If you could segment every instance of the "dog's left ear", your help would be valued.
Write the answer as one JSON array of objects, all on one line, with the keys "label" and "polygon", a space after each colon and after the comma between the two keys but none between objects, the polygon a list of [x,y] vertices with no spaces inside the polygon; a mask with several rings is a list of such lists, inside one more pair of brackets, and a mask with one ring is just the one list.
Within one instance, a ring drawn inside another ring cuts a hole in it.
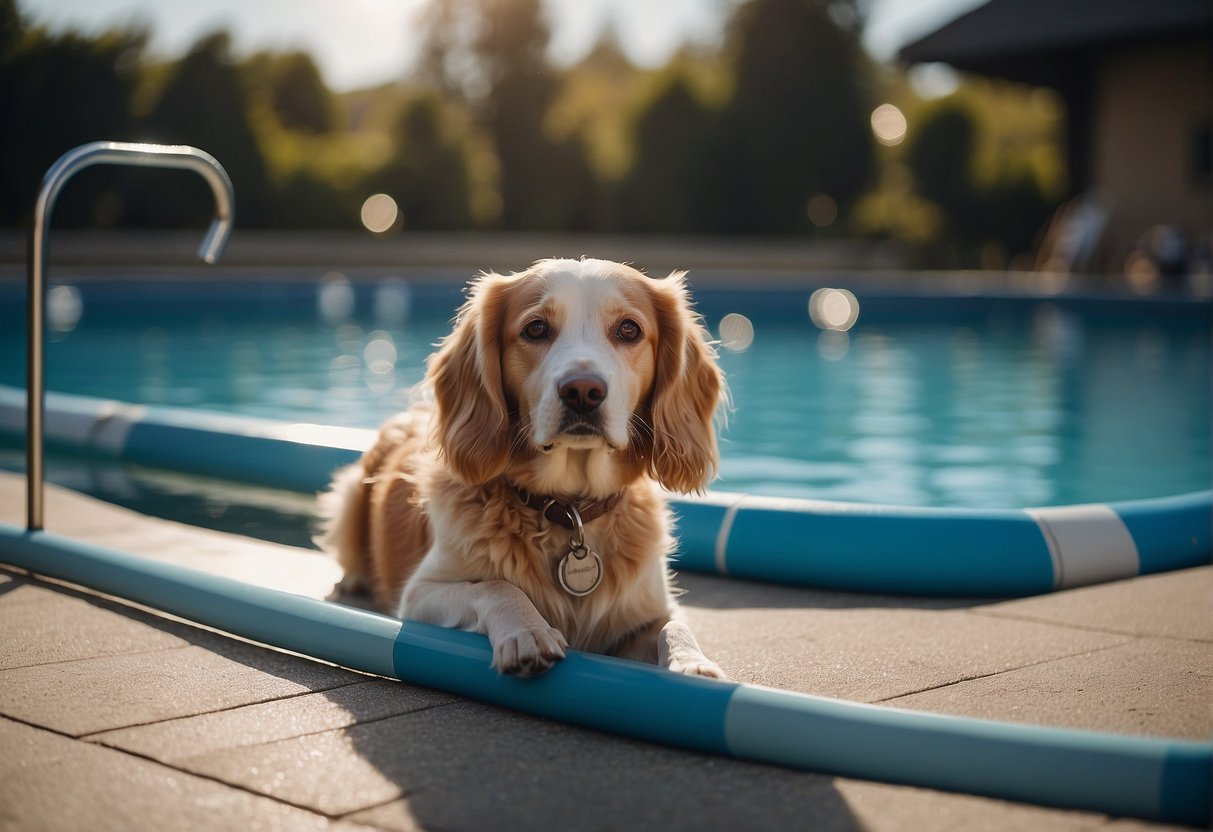
[{"label": "dog's left ear", "polygon": [[486,272],[473,283],[468,299],[458,312],[452,333],[446,337],[428,367],[427,380],[433,390],[436,404],[435,425],[437,445],[448,467],[463,481],[473,485],[485,482],[501,474],[507,466],[511,443],[509,422],[502,381],[500,340],[509,278]]},{"label": "dog's left ear", "polygon": [[655,280],[649,285],[658,319],[658,349],[654,387],[650,403],[653,431],[649,470],[661,485],[670,490],[683,493],[703,491],[718,472],[719,458],[713,420],[727,395],[722,373],[702,319],[692,310],[683,272],[676,272],[663,280]]}]

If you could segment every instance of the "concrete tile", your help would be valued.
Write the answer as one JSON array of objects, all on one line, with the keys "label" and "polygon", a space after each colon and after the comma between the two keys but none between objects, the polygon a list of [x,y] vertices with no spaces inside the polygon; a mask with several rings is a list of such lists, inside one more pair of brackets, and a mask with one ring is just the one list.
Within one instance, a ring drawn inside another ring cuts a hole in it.
[{"label": "concrete tile", "polygon": [[[191,644],[142,654],[0,672],[0,713],[11,703],[35,717],[102,741],[289,800],[349,813],[344,819],[389,828],[579,828],[747,829],[1031,829],[1155,828],[1091,814],[1059,812],[980,798],[840,779],[687,753],[551,723],[468,702],[389,717],[395,685],[354,674],[318,683],[302,669],[322,666],[116,606],[95,606]],[[1112,654],[1133,640],[1112,627],[1120,620],[1116,600],[1082,601],[1093,608],[1071,617],[1051,604],[1082,593],[1122,588],[1124,604],[1143,602],[1133,587],[1165,576],[986,607],[980,600],[905,599],[818,592],[688,575],[680,582],[691,590],[684,600],[704,647],[737,678],[829,695],[879,699],[988,673],[1059,665],[1058,684],[1067,681],[1066,662]],[[98,743],[53,738],[74,750],[68,755],[19,745],[0,735],[0,829],[9,827],[8,804],[49,790],[3,767],[26,756],[51,759],[58,784],[83,782],[88,816],[19,809],[16,826],[67,828],[167,828],[208,826],[177,801],[264,800],[201,778],[218,791],[213,799],[178,785],[198,778],[166,769],[179,783],[135,785],[134,803],[156,802],[148,825],[131,822],[126,807],[113,805],[131,792],[119,761],[133,757]],[[107,545],[283,587],[279,579],[307,560],[292,591],[326,595],[332,563],[312,553],[264,544],[248,547],[240,538],[179,528],[51,488],[50,530],[105,541]],[[1208,593],[1181,581],[1153,587],[1140,615],[1172,637],[1208,607]],[[1120,656],[1124,677],[1110,675],[1094,685],[1144,685],[1166,678],[1162,689],[1191,686],[1156,663]],[[214,826],[307,828],[307,824],[219,812]],[[47,586],[0,570],[0,618],[6,597],[22,586]],[[0,520],[20,523],[20,503],[0,499]],[[1186,699],[1174,708],[1184,726],[1193,711]],[[1159,613],[1167,606],[1187,611],[1160,625]],[[1046,601],[1043,612],[997,609]],[[1173,667],[1197,667],[1204,654],[1193,653]],[[1058,724],[1075,724],[1082,716],[1062,713]],[[1097,709],[1091,721],[1120,718]],[[1133,687],[1145,708],[1158,704]]]},{"label": "concrete tile", "polygon": [[88,539],[97,545],[184,566],[250,583],[316,598],[325,598],[341,578],[341,570],[334,559],[313,550],[275,545],[252,539],[147,517],[134,533],[126,529],[93,532]]},{"label": "concrete tile", "polygon": [[955,602],[936,603],[764,586],[696,576],[691,580],[681,579],[690,589],[683,603],[689,621],[706,654],[717,661],[734,680],[853,700],[874,701],[1049,660],[1108,647],[1128,641],[1127,637],[1018,620],[975,615]]},{"label": "concrete tile", "polygon": [[0,824],[0,828],[11,830],[60,830],[207,829],[320,830],[337,828],[324,817],[113,750],[66,738],[56,734],[0,718]]},{"label": "concrete tile", "polygon": [[121,607],[99,598],[84,596],[36,582],[21,581],[0,594],[0,670],[125,653],[144,652],[186,646],[189,642],[172,631],[181,627],[135,610]]},{"label": "concrete tile", "polygon": [[890,700],[883,704],[918,710],[1094,730],[1206,740],[1213,736],[1213,645],[1185,641],[1144,639],[1086,655],[1071,657]]},{"label": "concrete tile", "polygon": [[25,576],[16,570],[10,567],[2,567],[0,570],[0,596],[1,596],[24,584],[26,580]]},{"label": "concrete tile", "polygon": [[[318,598],[326,597],[342,574],[334,559],[313,550],[278,545],[147,516],[49,484],[46,488],[46,527],[48,531],[128,553],[171,562],[257,584]],[[0,522],[24,526],[24,504],[23,500],[24,478],[0,472]],[[3,499],[11,493],[15,500]],[[272,561],[274,568],[265,568]]]},{"label": "concrete tile", "polygon": [[951,819],[950,823],[925,823],[918,828],[1088,829],[1103,823],[1103,816],[1041,809],[986,799],[891,786],[856,783],[815,774],[685,752],[557,724],[474,703],[463,703],[272,744],[226,751],[182,762],[182,767],[295,804],[385,829],[652,829],[675,830],[736,829],[863,829],[876,817],[890,829],[905,805],[917,819]]},{"label": "concrete tile", "polygon": [[972,830],[995,830],[1045,832],[1086,832],[1096,829],[1124,832],[1141,832],[1148,830],[1179,829],[1172,826],[1129,819],[1111,819],[1106,816],[1092,813],[1059,810],[972,796],[946,793],[924,789],[891,786],[873,782],[838,779],[834,783],[856,822],[856,828],[869,832],[918,832],[922,830],[968,832]]},{"label": "concrete tile", "polygon": [[1008,616],[1140,636],[1152,636],[1213,642],[1213,566],[1204,566],[1071,590],[992,605],[979,610],[984,614]]},{"label": "concrete tile", "polygon": [[[140,515],[51,484],[45,484],[45,518],[47,530],[60,534],[77,537],[84,537],[93,532],[118,528],[133,528],[138,526]],[[25,479],[23,475],[0,472],[0,494],[7,499],[0,499],[0,521],[19,527],[25,527]]]},{"label": "concrete tile", "polygon": [[[339,686],[367,678],[349,671],[227,639],[221,655],[199,645],[147,653],[113,656],[0,671],[0,714],[75,736],[220,710]],[[215,638],[200,632],[202,639]]]},{"label": "concrete tile", "polygon": [[374,680],[333,689],[233,709],[93,735],[90,740],[166,762],[177,761],[226,749],[247,747],[382,719],[460,700],[455,697],[425,688],[387,680]]}]

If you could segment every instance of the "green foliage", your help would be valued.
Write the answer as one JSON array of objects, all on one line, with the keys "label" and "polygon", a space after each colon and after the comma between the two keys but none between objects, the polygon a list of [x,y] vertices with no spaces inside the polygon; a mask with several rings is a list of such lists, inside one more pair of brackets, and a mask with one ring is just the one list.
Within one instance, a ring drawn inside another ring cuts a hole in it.
[{"label": "green foliage", "polygon": [[910,141],[907,154],[907,163],[915,179],[918,191],[922,196],[935,202],[958,222],[966,222],[965,213],[972,208],[976,196],[971,169],[973,165],[976,126],[972,115],[965,109],[954,104],[945,103],[926,115]]},{"label": "green foliage", "polygon": [[502,226],[508,230],[581,230],[591,226],[596,210],[595,182],[579,138],[554,139],[545,131],[545,118],[558,92],[558,79],[544,56],[549,35],[538,0],[479,0],[480,26],[473,48],[488,90],[478,107],[480,119],[492,137],[498,160]]},{"label": "green foliage", "polygon": [[[808,228],[805,207],[812,194],[825,193],[834,199],[843,215],[874,179],[875,163],[868,117],[872,107],[865,85],[867,65],[857,34],[836,23],[840,15],[822,0],[750,0],[739,8],[728,31],[736,89],[721,113],[707,169],[719,186],[712,198],[715,230],[738,232],[793,232]],[[834,7],[854,8],[837,2]]]},{"label": "green foliage", "polygon": [[395,133],[396,150],[391,160],[369,178],[365,187],[366,194],[383,192],[394,198],[402,215],[404,228],[415,230],[451,230],[467,228],[471,223],[470,182],[466,156],[446,118],[441,100],[435,95],[425,95],[410,102],[402,112]]},{"label": "green foliage", "polygon": [[[249,104],[239,71],[230,53],[230,38],[224,31],[201,38],[176,66],[144,124],[145,129],[156,141],[195,145],[205,149],[221,161],[233,182],[237,200],[236,215],[240,224],[257,226],[271,223],[269,184],[265,160],[251,124]],[[209,202],[201,201],[197,204],[165,206],[157,199],[154,204],[147,204],[139,218],[145,222],[161,220],[170,224],[200,223],[209,215]]]},{"label": "green foliage", "polygon": [[978,117],[962,99],[952,96],[924,113],[909,143],[905,159],[913,178],[915,192],[936,206],[942,221],[941,233],[931,243],[929,260],[946,265],[981,265],[1000,268],[1008,257],[1032,250],[1035,237],[1055,207],[1027,169],[996,170],[984,178],[978,176]]},{"label": "green foliage", "polygon": [[19,43],[24,27],[23,23],[16,5],[16,0],[0,0],[0,61],[6,61],[9,56]]},{"label": "green foliage", "polygon": [[637,117],[634,129],[636,152],[633,164],[620,189],[619,223],[625,231],[643,231],[692,232],[701,230],[711,218],[704,210],[705,200],[710,191],[703,178],[716,113],[702,102],[684,77],[673,75],[665,79]]},{"label": "green foliage", "polygon": [[[944,102],[922,102],[911,93],[902,75],[872,66],[859,42],[864,0],[746,0],[734,6],[723,49],[684,50],[656,71],[634,67],[609,31],[576,67],[554,68],[547,57],[549,34],[541,0],[433,0],[424,11],[422,59],[411,81],[335,95],[328,90],[312,58],[304,52],[265,52],[237,61],[225,32],[206,36],[178,61],[151,64],[145,57],[146,32],[53,35],[25,26],[14,0],[0,2],[0,224],[16,224],[30,211],[42,171],[71,146],[100,138],[161,141],[199,145],[221,159],[236,185],[238,224],[295,228],[358,228],[360,206],[371,193],[386,192],[398,202],[404,229],[596,230],[689,233],[816,234],[805,210],[811,198],[827,195],[839,208],[829,233],[896,239],[909,245],[924,265],[965,265],[1026,250],[1065,186],[1058,141],[1060,108],[1046,96],[969,82]],[[205,183],[187,175],[99,168],[82,173],[55,212],[58,223],[192,225],[206,222],[211,206]],[[875,104],[884,99],[899,104],[911,125],[904,146],[876,146],[868,120]]]},{"label": "green foliage", "polygon": [[[114,139],[137,138],[129,112],[146,35],[141,32],[107,33],[90,39],[74,34],[52,36],[41,30],[26,30],[11,1],[0,7],[0,30],[4,42],[0,49],[0,185],[0,224],[22,223],[33,207],[42,174],[60,155],[75,146],[102,137]],[[70,225],[90,220],[93,206],[111,186],[104,175],[94,173],[66,194],[55,214],[60,222]]]},{"label": "green foliage", "polygon": [[306,52],[275,53],[264,52],[255,55],[245,62],[242,68],[245,84],[255,100],[259,97],[282,129],[312,134],[324,134],[333,130],[335,121],[333,100],[312,57]]},{"label": "green foliage", "polygon": [[332,129],[333,123],[331,100],[329,93],[312,58],[307,53],[295,52],[283,58],[278,75],[271,84],[271,94],[274,110],[282,126],[288,129],[316,133],[325,133]]}]

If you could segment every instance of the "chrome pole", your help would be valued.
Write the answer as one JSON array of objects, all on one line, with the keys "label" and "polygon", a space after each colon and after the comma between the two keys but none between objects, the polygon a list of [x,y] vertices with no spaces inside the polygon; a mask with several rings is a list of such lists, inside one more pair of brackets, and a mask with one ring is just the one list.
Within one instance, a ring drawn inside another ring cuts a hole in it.
[{"label": "chrome pole", "polygon": [[233,186],[225,170],[213,156],[194,147],[100,141],[79,146],[62,155],[45,174],[35,206],[29,245],[27,270],[27,530],[43,529],[44,501],[44,466],[43,462],[45,385],[44,364],[45,279],[49,247],[49,225],[54,204],[69,179],[80,170],[96,164],[106,164],[195,170],[210,184],[215,200],[215,216],[198,251],[199,258],[211,265],[218,260],[230,235],[234,212]]}]

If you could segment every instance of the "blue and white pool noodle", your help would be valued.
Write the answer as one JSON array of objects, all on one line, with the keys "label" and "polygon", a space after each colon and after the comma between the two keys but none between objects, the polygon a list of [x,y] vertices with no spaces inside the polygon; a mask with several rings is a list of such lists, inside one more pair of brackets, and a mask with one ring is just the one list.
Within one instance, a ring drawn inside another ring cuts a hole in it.
[{"label": "blue and white pool noodle", "polygon": [[1024,596],[1207,564],[1213,559],[1213,491],[1171,497],[1115,503],[1013,510],[977,510],[901,507],[759,497],[736,494],[710,494],[705,499],[674,501],[680,518],[680,568],[750,579],[842,590],[928,596]]},{"label": "blue and white pool noodle", "polygon": [[[713,493],[702,499],[674,499],[680,544],[678,569],[828,589],[901,595],[1016,597],[1213,563],[1213,490],[1179,496],[1119,503],[1009,510],[980,510],[897,507]],[[47,443],[135,463],[305,492],[323,490],[336,468],[354,461],[373,440],[374,431],[288,423],[220,414],[147,407],[61,394],[47,394]],[[20,436],[24,429],[24,392],[0,387],[0,432]]]},{"label": "blue and white pool noodle", "polygon": [[565,722],[688,749],[827,773],[1189,825],[1210,823],[1213,744],[1029,726],[893,709],[677,674],[647,665],[573,651],[546,675],[529,681],[499,675],[490,668],[491,649],[483,636],[388,617],[249,584],[171,564],[144,559],[42,532],[29,532],[0,523],[0,561],[152,607],[259,642],[359,670],[427,686]]}]

